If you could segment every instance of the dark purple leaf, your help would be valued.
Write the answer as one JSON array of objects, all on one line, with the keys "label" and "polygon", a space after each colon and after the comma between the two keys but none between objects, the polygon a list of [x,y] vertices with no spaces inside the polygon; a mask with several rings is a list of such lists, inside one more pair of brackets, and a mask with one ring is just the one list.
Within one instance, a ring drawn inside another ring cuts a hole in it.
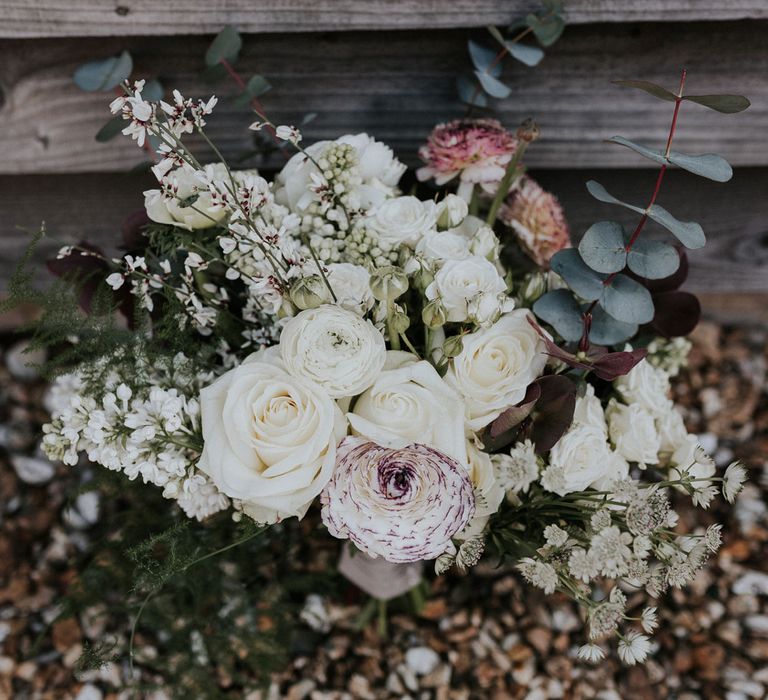
[{"label": "dark purple leaf", "polygon": [[520,424],[531,412],[535,404],[542,394],[540,385],[536,383],[532,383],[528,387],[524,398],[517,404],[507,409],[497,418],[493,421],[489,427],[489,433],[492,438],[496,438]]},{"label": "dark purple leaf", "polygon": [[697,325],[701,315],[701,307],[699,301],[693,294],[682,291],[669,291],[661,293],[654,294],[655,315],[651,325],[656,332],[665,337],[687,336]]},{"label": "dark purple leaf", "polygon": [[592,367],[596,376],[607,381],[612,381],[619,376],[625,375],[647,355],[647,350],[644,348],[628,351],[624,351],[608,353],[603,354],[594,361]]},{"label": "dark purple leaf", "polygon": [[532,438],[537,453],[542,454],[550,450],[571,425],[575,408],[577,388],[573,381],[562,375],[548,375],[538,379],[537,383],[541,389],[541,396],[537,402],[533,414]]},{"label": "dark purple leaf", "polygon": [[143,231],[144,227],[151,222],[146,213],[146,209],[142,208],[131,213],[124,219],[121,227],[123,242],[123,248],[130,251],[144,248],[146,242]]}]

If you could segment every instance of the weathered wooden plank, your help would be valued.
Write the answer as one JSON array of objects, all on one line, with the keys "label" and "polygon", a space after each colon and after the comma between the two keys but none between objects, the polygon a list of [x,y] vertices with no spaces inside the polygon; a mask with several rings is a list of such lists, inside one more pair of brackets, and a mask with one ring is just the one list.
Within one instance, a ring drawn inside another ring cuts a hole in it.
[{"label": "weathered wooden plank", "polygon": [[[768,188],[768,168],[737,170],[733,181],[726,185],[701,180],[685,173],[674,171],[668,173],[659,202],[680,218],[699,220],[710,239],[705,249],[691,252],[691,273],[687,288],[705,295],[702,299],[709,314],[727,319],[751,319],[768,321],[768,224],[765,219],[764,196]],[[147,175],[85,174],[72,176],[0,176],[0,239],[4,242],[0,260],[0,289],[4,288],[15,263],[29,238],[17,225],[35,230],[45,218],[49,237],[41,247],[38,262],[55,252],[60,245],[86,239],[112,251],[118,242],[121,220],[143,204],[141,191],[152,184]],[[592,177],[610,186],[613,193],[632,201],[645,202],[654,184],[655,172],[648,170],[586,171],[547,171],[533,172],[536,178],[560,197],[576,238],[592,223],[603,218],[632,218],[626,211],[598,203],[587,194],[583,182]]]},{"label": "weathered wooden plank", "polygon": [[[529,151],[529,162],[536,167],[643,167],[647,162],[622,148],[601,142],[616,133],[651,144],[664,144],[671,106],[637,91],[616,88],[609,81],[624,77],[641,77],[675,87],[680,66],[688,65],[690,91],[740,91],[751,97],[754,106],[740,115],[724,116],[694,105],[684,106],[676,146],[689,152],[718,151],[739,165],[768,165],[768,140],[761,138],[768,115],[768,54],[763,47],[768,22],[668,25],[589,25],[572,28],[535,70],[510,62],[504,77],[514,89],[513,96],[498,105],[498,116],[512,128],[528,115],[537,118],[543,138]],[[370,34],[357,32],[341,34],[269,35],[248,39],[240,66],[245,76],[258,72],[268,77],[275,88],[263,97],[268,112],[278,122],[298,122],[307,111],[318,115],[305,129],[307,142],[363,129],[392,145],[410,163],[433,124],[465,113],[456,96],[455,76],[468,68],[465,31],[439,31],[427,33],[401,32]],[[210,94],[199,78],[207,37],[164,39],[132,38],[105,45],[101,39],[0,40],[0,133],[0,173],[121,171],[140,161],[142,154],[127,138],[119,137],[105,146],[92,138],[107,118],[108,95],[83,93],[70,81],[73,70],[82,62],[127,47],[135,54],[137,76],[161,75],[165,83],[193,95]],[[252,135],[246,128],[253,115],[224,98],[210,121],[210,134],[229,158],[249,149]],[[229,84],[218,86],[216,92],[231,95],[233,88]]]},{"label": "weathered wooden plank", "polygon": [[[505,24],[542,5],[534,0],[355,0],[275,0],[255,3],[250,0],[230,0],[212,3],[195,0],[170,0],[160,3],[150,0],[123,0],[113,3],[93,0],[0,0],[0,37],[18,38],[29,37],[197,34],[217,31],[229,23],[244,32],[283,32],[332,31],[358,29],[428,29],[483,26],[489,24]],[[768,18],[768,7],[763,0],[679,0],[673,3],[668,0],[566,0],[565,11],[568,22],[574,24],[600,22],[729,20],[747,18]]]}]

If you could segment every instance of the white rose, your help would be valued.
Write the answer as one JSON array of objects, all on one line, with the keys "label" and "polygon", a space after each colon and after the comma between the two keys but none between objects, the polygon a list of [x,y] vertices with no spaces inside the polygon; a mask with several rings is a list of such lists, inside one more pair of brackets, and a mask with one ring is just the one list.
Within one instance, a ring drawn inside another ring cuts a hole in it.
[{"label": "white rose", "polygon": [[670,402],[668,408],[664,413],[657,414],[656,421],[656,425],[660,438],[660,447],[659,452],[667,454],[671,454],[683,443],[687,441],[688,434],[683,420],[683,416],[675,406]]},{"label": "white rose", "polygon": [[601,429],[607,438],[608,430],[601,402],[595,395],[594,386],[587,383],[584,394],[576,399],[573,422],[588,426],[592,426]]},{"label": "white rose", "polygon": [[467,458],[464,434],[464,408],[460,397],[440,376],[432,365],[407,352],[389,351],[384,369],[370,388],[357,399],[347,417],[353,433],[383,446],[398,449],[412,443],[424,444],[440,451],[466,466]]},{"label": "white rose", "polygon": [[440,298],[447,312],[447,320],[451,322],[461,322],[469,317],[468,302],[481,293],[502,294],[506,292],[506,284],[493,264],[484,258],[474,256],[461,260],[448,260],[436,274],[434,280],[427,288],[425,293],[429,300]]},{"label": "white rose", "polygon": [[639,404],[626,405],[620,404],[613,399],[609,403],[607,413],[609,428],[609,434],[617,452],[625,459],[631,462],[635,462],[642,466],[649,464],[657,464],[660,445],[660,438],[657,431],[653,415]]},{"label": "white rose", "polygon": [[498,261],[500,249],[500,242],[493,230],[488,226],[482,225],[476,231],[470,242],[471,253],[485,258],[492,262]]},{"label": "white rose", "polygon": [[493,326],[464,336],[462,352],[453,359],[444,379],[464,397],[467,423],[471,430],[477,431],[489,424],[505,409],[518,403],[525,395],[527,386],[540,376],[547,361],[544,343],[529,322],[530,312],[521,309],[502,316]]},{"label": "white rose", "polygon": [[470,480],[473,486],[475,495],[475,514],[464,529],[455,535],[454,539],[463,540],[478,536],[482,533],[491,515],[497,512],[504,497],[505,493],[498,480],[495,467],[490,455],[478,449],[472,441],[467,441],[467,451]]},{"label": "white rose", "polygon": [[279,347],[281,357],[286,368],[291,374],[318,383],[332,398],[343,398],[359,394],[375,381],[383,367],[386,359],[386,346],[383,336],[373,325],[356,314],[334,305],[323,305],[313,309],[307,309],[287,321],[281,333]]},{"label": "white rose", "polygon": [[[205,229],[216,225],[226,217],[228,210],[222,207],[213,207],[211,196],[199,173],[186,165],[172,172],[164,178],[176,196],[168,198],[158,189],[144,191],[146,212],[149,218],[158,223],[174,225],[188,230]],[[222,163],[205,165],[204,174],[206,180],[221,180],[227,177],[226,168]],[[185,207],[183,200],[187,200],[196,195],[195,200]]]},{"label": "white rose", "polygon": [[336,142],[352,145],[355,149],[358,157],[358,169],[362,182],[358,189],[358,194],[362,208],[367,209],[373,206],[377,206],[387,198],[394,196],[397,192],[397,184],[408,167],[398,160],[389,146],[372,138],[367,133],[341,136]]},{"label": "white rose", "polygon": [[361,316],[365,315],[372,307],[374,303],[374,298],[370,286],[370,274],[367,269],[359,265],[348,263],[332,263],[327,266],[327,277],[336,297],[338,305]]},{"label": "white rose", "polygon": [[487,328],[493,325],[500,317],[504,313],[508,313],[514,309],[515,302],[504,293],[482,292],[470,299],[467,303],[467,307],[468,317],[476,324],[483,328]]},{"label": "white rose", "polygon": [[617,378],[614,383],[615,388],[626,404],[638,404],[656,416],[667,411],[671,402],[669,398],[670,385],[668,375],[662,370],[650,364],[647,359],[643,359],[627,374]]},{"label": "white rose", "polygon": [[275,522],[290,516],[302,517],[309,505],[330,479],[336,459],[336,445],[346,431],[344,418],[335,402],[317,385],[288,374],[274,351],[267,350],[254,355],[201,391],[200,402],[204,449],[197,466],[226,495],[243,501],[244,512],[259,522]]},{"label": "white rose", "polygon": [[318,159],[320,155],[332,142],[327,140],[317,142],[306,147],[303,152],[299,152],[292,156],[277,175],[275,179],[275,199],[278,203],[288,207],[293,211],[302,211],[316,200],[316,195],[310,188],[312,181],[311,175],[317,172],[317,167],[312,161]]},{"label": "white rose", "polygon": [[450,229],[459,226],[468,215],[468,206],[465,200],[453,194],[448,194],[444,199],[437,203],[437,212],[438,226],[442,229]]},{"label": "white rose", "polygon": [[544,488],[561,496],[593,487],[603,491],[616,478],[624,478],[628,473],[628,465],[622,458],[612,451],[604,433],[599,427],[575,423],[549,452],[549,465],[542,475],[542,484]]},{"label": "white rose", "polygon": [[422,201],[412,196],[402,196],[386,200],[377,207],[370,216],[365,219],[365,226],[371,230],[378,236],[379,240],[393,248],[403,244],[414,247],[423,236],[429,232],[435,230],[436,222],[436,204],[431,201]]},{"label": "white rose", "polygon": [[424,235],[418,243],[415,250],[416,254],[425,260],[438,264],[448,260],[462,260],[470,257],[469,244],[466,238],[458,234],[447,231],[442,232],[432,231]]}]

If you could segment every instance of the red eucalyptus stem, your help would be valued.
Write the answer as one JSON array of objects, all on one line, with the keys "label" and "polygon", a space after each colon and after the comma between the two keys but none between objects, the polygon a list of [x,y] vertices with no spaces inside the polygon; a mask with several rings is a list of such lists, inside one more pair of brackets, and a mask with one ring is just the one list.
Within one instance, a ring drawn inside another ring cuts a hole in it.
[{"label": "red eucalyptus stem", "polygon": [[[625,247],[627,254],[631,251],[647,221],[650,208],[654,205],[660,190],[661,185],[668,166],[665,162],[660,168],[651,198],[645,210]],[[683,68],[678,91],[675,100],[675,105],[671,124],[665,148],[665,159],[669,156],[672,142],[675,132],[680,108],[682,101],[684,87],[687,75],[687,69]],[[583,314],[584,332],[579,344],[579,350],[585,352],[589,349],[589,331],[592,319],[592,313],[597,303],[595,299]],[[615,272],[608,275],[602,284],[607,287],[619,273]]]}]

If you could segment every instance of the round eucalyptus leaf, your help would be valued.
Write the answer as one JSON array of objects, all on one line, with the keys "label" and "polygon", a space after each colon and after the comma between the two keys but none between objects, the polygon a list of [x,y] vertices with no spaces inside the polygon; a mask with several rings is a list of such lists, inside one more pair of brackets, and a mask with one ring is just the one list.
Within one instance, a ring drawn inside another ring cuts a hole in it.
[{"label": "round eucalyptus leaf", "polygon": [[571,289],[581,298],[588,301],[593,301],[599,298],[604,289],[603,282],[605,275],[594,271],[583,261],[577,249],[569,248],[560,251],[553,256],[550,264],[552,270],[562,277]]},{"label": "round eucalyptus leaf", "polygon": [[495,51],[472,40],[468,40],[468,48],[471,59],[475,69],[486,72],[493,63],[496,57],[496,51]]},{"label": "round eucalyptus leaf", "polygon": [[697,249],[703,247],[706,242],[706,238],[702,228],[697,222],[684,222],[677,219],[661,206],[657,204],[653,204],[648,211],[648,215],[650,219],[667,229],[686,247],[690,249]]},{"label": "round eucalyptus leaf", "polygon": [[127,51],[123,51],[119,56],[115,56],[102,60],[90,62],[80,66],[74,73],[73,78],[75,84],[83,90],[88,92],[99,91],[111,91],[122,82],[128,79],[133,68],[133,62],[131,56]]},{"label": "round eucalyptus leaf", "polygon": [[615,345],[624,341],[630,338],[636,334],[638,330],[638,325],[636,324],[619,321],[607,314],[601,307],[597,306],[592,313],[592,322],[589,337],[590,341],[598,345]]},{"label": "round eucalyptus leaf", "polygon": [[668,158],[669,162],[690,172],[717,182],[727,182],[732,178],[733,172],[729,163],[722,157],[716,154],[710,153],[698,155],[692,155],[671,151]]},{"label": "round eucalyptus leaf", "polygon": [[506,46],[511,56],[525,65],[531,67],[536,66],[544,57],[544,51],[538,47],[527,44],[520,43],[506,42]]},{"label": "round eucalyptus leaf", "polygon": [[538,299],[533,306],[533,310],[537,317],[549,324],[567,341],[578,341],[582,336],[584,328],[581,308],[570,291],[563,289],[559,289],[548,292]]},{"label": "round eucalyptus leaf", "polygon": [[164,90],[161,83],[156,79],[148,79],[145,83],[142,93],[143,100],[154,102],[161,100],[164,94]]},{"label": "round eucalyptus leaf", "polygon": [[639,89],[660,99],[674,102],[677,98],[675,94],[665,88],[651,82],[642,80],[617,80],[612,83],[622,86]]},{"label": "round eucalyptus leaf", "polygon": [[672,246],[664,242],[649,240],[637,240],[633,246],[627,257],[627,263],[630,270],[641,277],[648,279],[663,279],[675,273],[679,267],[680,257],[676,249]]},{"label": "round eucalyptus leaf", "polygon": [[602,273],[611,273],[620,271],[625,267],[627,258],[625,234],[622,224],[612,221],[603,221],[594,224],[586,231],[579,244],[578,249],[582,259],[592,269]]},{"label": "round eucalyptus leaf", "polygon": [[559,39],[563,32],[565,27],[565,23],[562,17],[555,12],[540,16],[532,13],[526,16],[526,21],[527,25],[533,32],[536,38],[542,46],[547,47],[551,46]]},{"label": "round eucalyptus leaf", "polygon": [[483,89],[488,94],[492,97],[500,99],[506,98],[511,92],[511,88],[510,88],[499,80],[488,73],[480,70],[475,70],[475,74]]},{"label": "round eucalyptus leaf", "polygon": [[460,99],[466,104],[477,107],[488,107],[488,99],[484,92],[477,86],[475,82],[464,75],[462,75],[457,78],[457,88]]},{"label": "round eucalyptus leaf", "polygon": [[604,286],[599,302],[605,311],[616,320],[633,324],[640,324],[650,322],[654,315],[654,307],[650,292],[638,282],[623,274],[617,274],[609,284]]},{"label": "round eucalyptus leaf", "polygon": [[237,59],[242,46],[242,39],[236,29],[231,26],[227,26],[218,34],[210,45],[205,56],[205,64],[210,67],[218,64],[225,60],[229,63],[234,63]]}]

